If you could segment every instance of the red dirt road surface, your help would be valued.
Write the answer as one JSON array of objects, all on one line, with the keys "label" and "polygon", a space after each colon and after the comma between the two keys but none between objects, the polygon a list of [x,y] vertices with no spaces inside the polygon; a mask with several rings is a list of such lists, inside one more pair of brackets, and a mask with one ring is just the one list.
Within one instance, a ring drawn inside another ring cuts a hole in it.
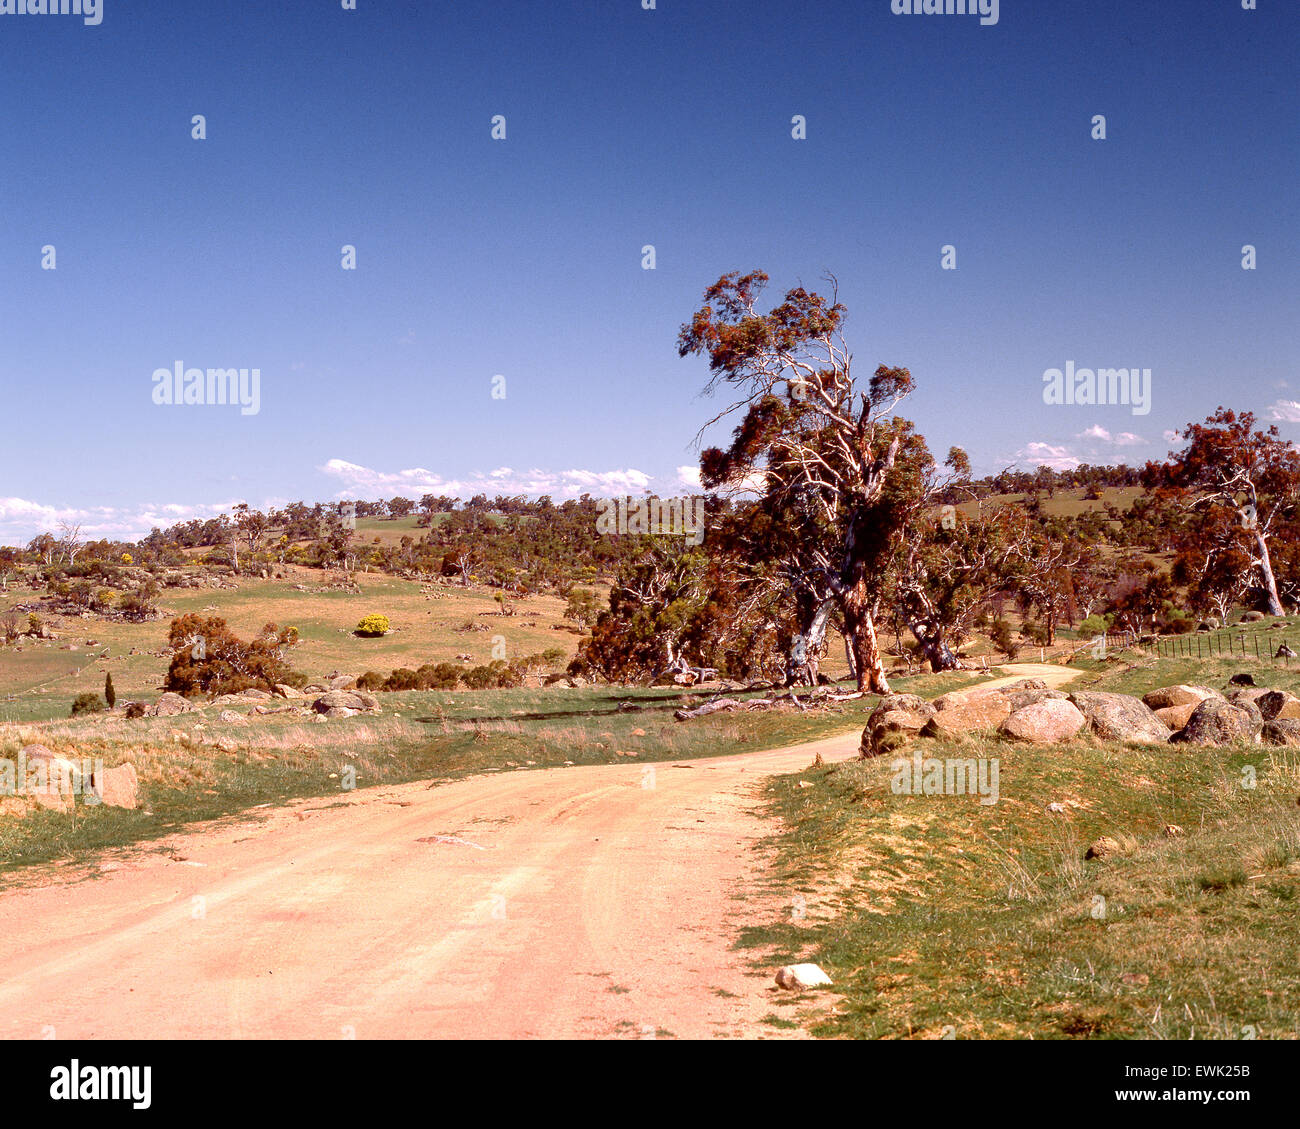
[{"label": "red dirt road surface", "polygon": [[782,913],[781,898],[755,889],[764,859],[757,842],[773,830],[756,815],[764,775],[803,770],[819,751],[828,762],[857,755],[856,733],[785,749],[703,760],[497,773],[434,787],[419,783],[307,801],[174,837],[170,854],[147,848],[119,854],[91,880],[15,890],[0,896],[0,935],[6,939],[6,974],[0,986],[0,1036],[11,1038],[272,1038],[789,1037],[761,1020],[772,1011],[774,968],[753,969],[753,955],[731,949],[741,927]]}]

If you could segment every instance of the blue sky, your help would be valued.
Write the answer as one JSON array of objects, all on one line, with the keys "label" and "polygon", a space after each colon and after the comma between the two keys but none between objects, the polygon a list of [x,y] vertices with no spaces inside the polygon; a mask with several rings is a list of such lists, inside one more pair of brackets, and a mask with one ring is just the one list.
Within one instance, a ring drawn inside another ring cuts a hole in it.
[{"label": "blue sky", "polygon": [[[1300,438],[1297,378],[1300,3],[1265,0],[1252,12],[1235,0],[1002,0],[996,26],[969,16],[893,15],[890,0],[792,5],[782,0],[579,0],[437,3],[317,0],[288,2],[105,0],[98,27],[73,16],[0,15],[0,381],[6,430],[0,448],[0,542],[20,542],[62,520],[80,520],[91,535],[129,536],[233,504],[440,493],[687,491],[697,430],[718,406],[701,398],[706,363],[676,357],[675,334],[721,272],[764,268],[778,291],[837,273],[860,378],[882,363],[910,367],[919,389],[904,407],[937,452],[964,445],[980,474],[1011,464],[1140,461],[1168,452],[1167,433],[1225,403],[1277,419],[1288,438]],[[261,410],[154,404],[152,373],[176,364],[261,369]],[[1043,372],[1066,365],[1151,368],[1152,408],[1043,404]],[[1107,115],[1107,141],[1091,139],[1092,115]],[[357,247],[357,271],[340,269],[342,245]],[[957,271],[939,269],[945,244],[957,247]],[[1246,243],[1258,248],[1258,270],[1240,269]],[[206,115],[208,140],[191,139],[193,115]],[[791,138],[793,115],[807,117],[807,140]],[[495,114],[506,115],[507,140],[490,137]],[[41,270],[44,246],[56,247],[57,270]],[[645,244],[656,247],[656,270],[641,269]]]}]

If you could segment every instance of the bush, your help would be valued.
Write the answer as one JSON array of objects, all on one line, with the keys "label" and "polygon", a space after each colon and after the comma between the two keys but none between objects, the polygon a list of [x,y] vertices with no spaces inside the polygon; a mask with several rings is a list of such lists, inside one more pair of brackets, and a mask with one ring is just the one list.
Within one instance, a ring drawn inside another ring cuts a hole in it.
[{"label": "bush", "polygon": [[132,719],[144,717],[146,712],[146,707],[144,702],[133,701],[127,704],[125,708],[125,718]]},{"label": "bush", "polygon": [[116,696],[112,680],[111,673],[107,673],[105,686],[104,697],[110,710],[115,706]]},{"label": "bush", "polygon": [[477,666],[464,671],[461,676],[466,686],[472,689],[487,689],[516,684],[508,664],[501,660],[496,660],[489,664]]},{"label": "bush", "polygon": [[445,662],[437,664],[425,664],[416,671],[419,681],[418,688],[424,690],[449,690],[455,688],[461,678],[461,668],[454,664]]},{"label": "bush", "polygon": [[1097,614],[1093,614],[1081,621],[1078,630],[1078,638],[1083,639],[1092,639],[1105,634],[1109,629],[1110,623],[1107,617]]},{"label": "bush", "polygon": [[356,684],[358,689],[371,692],[383,689],[385,681],[385,676],[375,671],[369,671],[359,677]]},{"label": "bush", "polygon": [[1020,650],[1020,645],[1014,638],[1009,624],[1004,620],[997,620],[991,629],[989,634],[992,642],[999,652],[1005,655],[1010,659],[1015,659]]},{"label": "bush", "polygon": [[72,705],[71,716],[87,713],[101,712],[107,707],[99,694],[92,692],[85,692],[77,696]]},{"label": "bush", "polygon": [[408,668],[397,668],[385,681],[382,686],[383,691],[393,692],[417,689],[419,680],[415,671]]},{"label": "bush", "polygon": [[382,636],[390,630],[390,622],[387,616],[376,614],[372,614],[364,617],[357,625],[356,634],[366,637],[375,637]]}]

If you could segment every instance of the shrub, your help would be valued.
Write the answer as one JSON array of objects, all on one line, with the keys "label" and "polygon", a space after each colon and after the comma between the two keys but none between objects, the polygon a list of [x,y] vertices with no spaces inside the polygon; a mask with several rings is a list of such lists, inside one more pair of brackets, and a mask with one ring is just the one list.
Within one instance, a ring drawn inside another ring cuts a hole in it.
[{"label": "shrub", "polygon": [[106,707],[103,699],[97,694],[93,692],[85,692],[78,695],[72,704],[71,716],[77,716],[84,713],[102,712]]},{"label": "shrub", "polygon": [[999,652],[1011,659],[1017,658],[1021,645],[1014,639],[1009,623],[1004,620],[998,620],[990,630],[990,639]]},{"label": "shrub", "polygon": [[461,668],[451,663],[444,662],[437,664],[425,664],[416,671],[419,681],[418,688],[424,690],[449,690],[455,688],[461,678]]},{"label": "shrub", "polygon": [[384,688],[385,676],[375,671],[369,671],[359,677],[356,684],[358,689],[373,692]]},{"label": "shrub", "polygon": [[509,666],[501,660],[496,660],[490,664],[477,666],[464,671],[461,676],[466,686],[472,689],[482,689],[495,688],[501,686],[503,677],[508,677]]},{"label": "shrub", "polygon": [[125,708],[125,717],[129,719],[141,718],[145,716],[146,708],[145,703],[134,701],[127,704]]},{"label": "shrub", "polygon": [[1093,614],[1081,621],[1078,630],[1079,638],[1092,639],[1104,634],[1109,630],[1110,624],[1108,618],[1099,614]]},{"label": "shrub", "polygon": [[398,668],[386,679],[382,686],[382,690],[391,692],[411,690],[417,689],[419,680],[415,671],[408,668]]},{"label": "shrub", "polygon": [[106,679],[104,695],[108,708],[112,709],[115,705],[116,700],[116,696],[110,672],[106,674]]},{"label": "shrub", "polygon": [[390,622],[387,616],[376,614],[371,614],[364,617],[358,624],[356,634],[366,637],[375,637],[382,636],[390,630]]}]

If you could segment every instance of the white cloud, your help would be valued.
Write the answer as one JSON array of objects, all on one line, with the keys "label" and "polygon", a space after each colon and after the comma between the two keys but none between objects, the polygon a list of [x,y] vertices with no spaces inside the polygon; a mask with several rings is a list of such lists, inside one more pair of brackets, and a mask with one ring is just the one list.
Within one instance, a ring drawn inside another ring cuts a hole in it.
[{"label": "white cloud", "polygon": [[457,478],[446,478],[425,468],[412,468],[395,472],[384,472],[339,459],[330,459],[318,470],[343,482],[344,488],[335,496],[340,498],[363,495],[394,494],[408,496],[413,492],[443,494],[468,498],[478,493],[539,496],[544,494],[560,499],[575,498],[585,493],[595,496],[638,495],[650,489],[653,481],[649,475],[633,468],[598,471],[579,469],[552,471],[533,469],[521,472],[506,466]]},{"label": "white cloud", "polygon": [[1068,448],[1040,442],[1032,442],[1016,453],[1016,459],[1024,461],[1033,466],[1047,466],[1054,470],[1074,469],[1081,465],[1081,460],[1073,455]]},{"label": "white cloud", "polygon": [[87,508],[59,507],[14,497],[0,498],[0,544],[23,545],[42,532],[57,533],[60,523],[80,524],[82,539],[137,540],[155,527],[164,528],[191,519],[204,519],[231,512],[238,499],[211,505],[197,505],[142,503],[134,508],[101,506]]},{"label": "white cloud", "polygon": [[1124,432],[1114,436],[1114,443],[1119,446],[1129,446],[1140,445],[1146,442],[1142,437],[1133,433]]},{"label": "white cloud", "polygon": [[701,473],[698,466],[690,465],[676,467],[678,484],[696,490],[702,489]]},{"label": "white cloud", "polygon": [[1300,402],[1292,400],[1280,400],[1270,405],[1268,419],[1272,421],[1281,421],[1295,423],[1300,421]]},{"label": "white cloud", "polygon": [[1106,442],[1111,441],[1111,435],[1109,431],[1099,425],[1094,425],[1078,435],[1077,438],[1082,438],[1094,439]]},{"label": "white cloud", "polygon": [[1165,441],[1172,443],[1180,441],[1182,437],[1178,431],[1168,429],[1163,432],[1163,437]]}]

